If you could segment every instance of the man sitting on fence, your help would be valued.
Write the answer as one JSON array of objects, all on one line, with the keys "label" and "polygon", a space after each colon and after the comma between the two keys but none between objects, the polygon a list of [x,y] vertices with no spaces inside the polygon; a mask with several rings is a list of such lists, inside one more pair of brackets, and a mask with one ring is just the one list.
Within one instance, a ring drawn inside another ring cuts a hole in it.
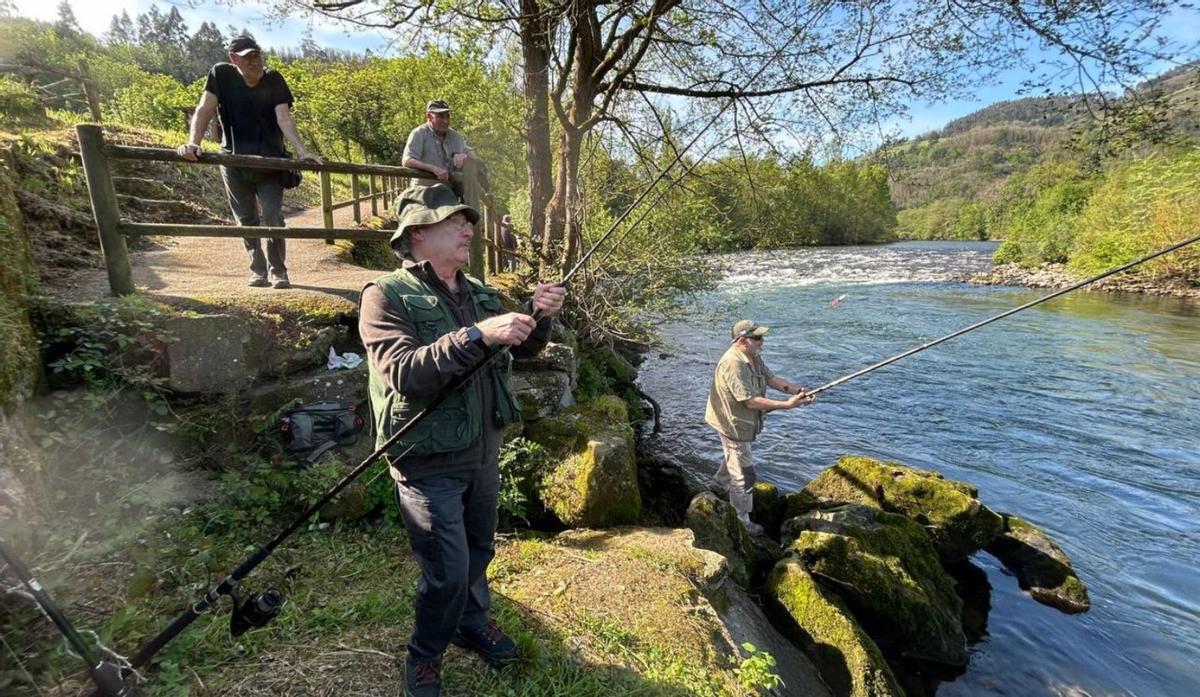
[{"label": "man sitting on fence", "polygon": [[[450,127],[450,108],[444,100],[433,100],[428,103],[425,114],[426,122],[410,131],[403,154],[402,166],[427,171],[441,181],[449,184],[461,198],[463,191],[454,183],[449,181],[450,173],[462,170],[466,160],[472,153],[463,136]],[[414,179],[412,185],[423,185],[431,182]]]},{"label": "man sitting on fence", "polygon": [[[219,113],[222,130],[222,149],[230,154],[275,157],[289,157],[283,142],[285,136],[294,148],[298,159],[320,162],[319,158],[309,152],[300,139],[291,111],[293,98],[283,75],[265,67],[262,49],[252,36],[235,36],[227,46],[229,63],[217,63],[209,72],[204,92],[191,122],[189,141],[178,148],[179,156],[195,161],[200,151],[200,142],[214,115]],[[228,167],[220,168],[232,211],[241,226],[283,227],[282,202],[284,171]],[[268,239],[265,260],[259,238],[244,238],[245,248],[250,258],[250,287],[290,288],[285,258],[287,241],[281,237]]]}]

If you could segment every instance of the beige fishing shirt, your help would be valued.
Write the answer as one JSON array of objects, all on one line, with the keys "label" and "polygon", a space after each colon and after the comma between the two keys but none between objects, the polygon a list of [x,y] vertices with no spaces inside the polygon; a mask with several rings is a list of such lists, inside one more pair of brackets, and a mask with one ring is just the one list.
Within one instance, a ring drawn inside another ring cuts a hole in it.
[{"label": "beige fishing shirt", "polygon": [[762,429],[764,412],[746,407],[744,403],[751,398],[765,396],[769,380],[775,375],[767,368],[760,355],[752,358],[744,353],[734,344],[727,350],[718,363],[709,392],[705,416],[705,421],[720,433],[733,440],[740,441],[753,441]]}]

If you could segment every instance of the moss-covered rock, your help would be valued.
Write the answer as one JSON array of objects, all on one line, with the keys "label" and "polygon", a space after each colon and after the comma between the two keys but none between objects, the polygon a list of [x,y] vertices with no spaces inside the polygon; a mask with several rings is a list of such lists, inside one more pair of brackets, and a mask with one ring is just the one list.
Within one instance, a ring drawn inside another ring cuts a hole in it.
[{"label": "moss-covered rock", "polygon": [[785,508],[783,498],[778,488],[769,482],[760,481],[755,483],[752,491],[753,501],[753,507],[750,516],[753,521],[759,523],[771,537],[778,538],[784,519]]},{"label": "moss-covered rock", "polygon": [[820,506],[820,501],[809,492],[803,490],[796,492],[788,492],[783,495],[782,500],[783,511],[782,518],[785,522],[790,519],[801,516]]},{"label": "moss-covered rock", "polygon": [[928,531],[941,558],[946,561],[957,561],[986,546],[1002,532],[1003,519],[978,501],[978,491],[969,484],[945,479],[941,474],[865,457],[845,456],[807,485],[804,490],[822,501],[856,503],[903,515],[923,526]]},{"label": "moss-covered rock", "polygon": [[1003,513],[1005,531],[985,549],[1000,560],[1017,578],[1021,588],[1029,592],[1035,600],[1068,613],[1084,612],[1090,608],[1090,601],[1085,584],[1078,578],[1067,555],[1040,529],[1020,518]]},{"label": "moss-covered rock", "polygon": [[530,424],[526,436],[543,446],[559,459],[544,477],[539,488],[539,498],[565,525],[580,527],[609,527],[637,522],[641,508],[635,460],[633,433],[629,425],[623,401],[609,396],[569,408],[564,413]]},{"label": "moss-covered rock", "polygon": [[[591,666],[617,667],[643,679],[634,683],[613,672],[582,690],[547,680],[531,680],[512,691],[538,695],[597,693],[617,695],[748,695],[733,672],[741,663],[738,645],[747,641],[790,665],[775,668],[788,684],[784,693],[823,697],[828,694],[803,655],[796,655],[779,635],[774,633],[760,611],[742,595],[729,600],[730,584],[724,582],[725,562],[719,555],[695,547],[690,531],[666,528],[619,528],[610,530],[570,530],[548,539],[512,539],[500,541],[489,574],[501,613],[511,605],[521,608],[521,616],[534,618],[554,636],[562,637],[576,658]],[[530,670],[544,671],[548,660],[530,661]],[[543,641],[542,656],[550,642]]]},{"label": "moss-covered rock", "polygon": [[569,374],[573,380],[578,364],[578,359],[574,348],[566,344],[554,342],[548,342],[544,348],[536,355],[529,357],[518,358],[514,360],[513,366],[514,372],[541,371],[556,371]]},{"label": "moss-covered rock", "polygon": [[766,586],[772,598],[795,623],[801,636],[803,648],[816,665],[827,685],[840,697],[900,697],[904,694],[877,646],[858,624],[848,609],[839,599],[816,582],[799,559],[789,556],[778,563],[769,575]]},{"label": "moss-covered rock", "polygon": [[531,422],[541,420],[558,412],[573,403],[571,384],[571,374],[555,370],[523,370],[513,372],[510,383],[514,396],[524,420]]},{"label": "moss-covered rock", "polygon": [[869,634],[887,655],[930,661],[959,668],[967,664],[966,641],[961,622],[962,604],[925,531],[907,518],[857,504],[846,504],[814,512],[787,522],[788,532],[797,535],[789,547],[812,574],[835,590],[842,597]]},{"label": "moss-covered rock", "polygon": [[727,561],[730,578],[743,587],[749,587],[751,575],[748,561],[752,556],[752,544],[748,534],[737,518],[736,511],[726,502],[719,499],[710,492],[702,492],[693,498],[686,512],[684,525],[693,531],[696,546],[721,554]]}]

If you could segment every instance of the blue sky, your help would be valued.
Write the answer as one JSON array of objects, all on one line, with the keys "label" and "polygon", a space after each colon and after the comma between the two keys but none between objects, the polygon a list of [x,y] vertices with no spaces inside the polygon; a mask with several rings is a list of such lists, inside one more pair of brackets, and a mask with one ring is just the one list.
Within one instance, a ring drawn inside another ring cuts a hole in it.
[{"label": "blue sky", "polygon": [[[72,0],[72,6],[82,29],[99,36],[108,30],[112,16],[126,10],[132,18],[156,3],[160,9],[176,6],[193,32],[203,21],[215,22],[224,34],[230,24],[251,28],[260,42],[269,47],[298,46],[306,31],[322,46],[361,52],[368,49],[385,56],[396,52],[390,46],[396,35],[380,30],[366,30],[356,27],[350,28],[322,18],[297,18],[280,21],[269,19],[265,6],[251,1],[235,4],[190,5],[186,2],[152,2],[148,0]],[[1024,73],[1011,72],[1000,76],[996,84],[979,84],[973,98],[947,101],[934,104],[911,104],[909,118],[889,124],[906,136],[913,136],[940,128],[948,122],[996,102],[1020,97],[1017,90]],[[1200,24],[1195,13],[1177,10],[1177,21],[1168,22],[1167,29],[1177,41],[1193,42],[1200,38]],[[58,0],[15,0],[19,15],[49,21],[57,17]]]}]

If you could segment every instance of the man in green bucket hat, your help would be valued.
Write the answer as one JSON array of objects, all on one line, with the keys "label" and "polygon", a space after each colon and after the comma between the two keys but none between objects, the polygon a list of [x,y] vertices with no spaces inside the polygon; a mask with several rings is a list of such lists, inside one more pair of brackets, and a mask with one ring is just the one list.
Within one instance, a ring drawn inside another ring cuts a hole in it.
[{"label": "man in green bucket hat", "polygon": [[[414,626],[406,655],[405,696],[434,697],[440,694],[441,657],[450,642],[473,651],[497,668],[516,659],[516,645],[489,616],[490,596],[485,572],[493,556],[499,492],[498,454],[504,427],[521,416],[509,388],[510,355],[501,355],[451,395],[410,431],[386,455],[412,549],[423,572],[417,584]],[[479,213],[460,201],[448,185],[411,186],[396,201],[400,224],[390,243],[402,260],[400,268],[369,283],[361,294],[359,331],[369,359],[369,390],[378,446],[423,409],[445,386],[480,362],[491,347],[507,345],[516,357],[535,355],[548,341],[552,318],[562,307],[566,289],[549,283],[536,287],[529,312],[505,312],[494,289],[463,273]]]}]

